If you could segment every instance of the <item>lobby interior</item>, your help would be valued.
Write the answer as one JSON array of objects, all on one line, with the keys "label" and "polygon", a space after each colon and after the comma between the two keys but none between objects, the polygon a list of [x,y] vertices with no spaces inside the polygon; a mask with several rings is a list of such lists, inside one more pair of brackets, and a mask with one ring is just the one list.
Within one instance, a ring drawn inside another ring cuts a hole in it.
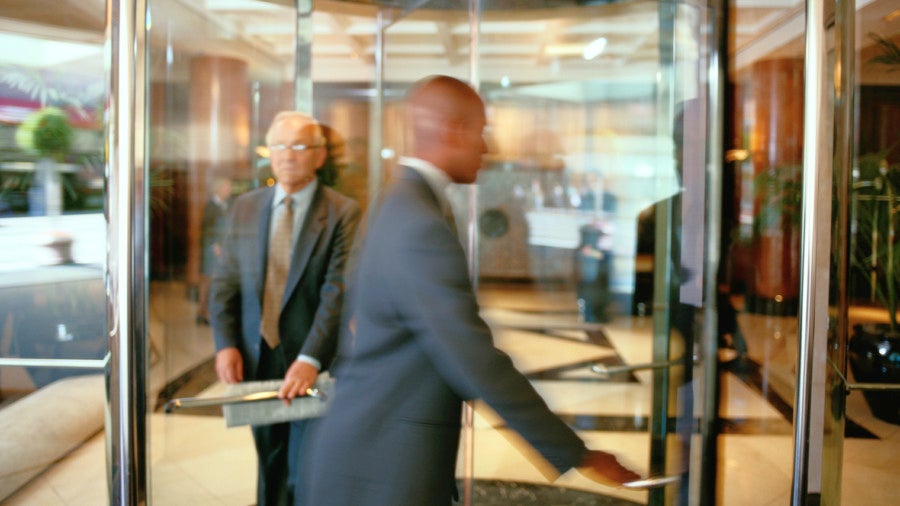
[{"label": "lobby interior", "polygon": [[[478,297],[497,344],[533,382],[546,401],[593,446],[609,449],[648,474],[657,369],[627,367],[654,362],[659,347],[657,308],[643,291],[656,263],[640,246],[649,207],[678,191],[673,168],[656,160],[674,155],[656,140],[674,119],[659,112],[656,91],[645,82],[659,67],[661,9],[656,2],[562,2],[547,10],[525,8],[504,20],[487,8],[475,58],[492,111],[492,147],[475,196],[464,188],[454,194],[458,220],[477,236]],[[255,456],[247,427],[227,428],[219,408],[164,411],[172,398],[221,396],[226,391],[213,372],[210,328],[197,319],[199,216],[214,164],[234,173],[237,193],[265,179],[265,157],[246,139],[259,137],[273,111],[303,100],[304,89],[314,98],[317,115],[345,135],[343,178],[336,186],[364,204],[380,176],[370,166],[373,156],[388,162],[402,146],[394,101],[407,84],[432,68],[468,75],[472,34],[454,2],[424,2],[417,11],[398,8],[405,2],[383,2],[387,18],[384,104],[373,103],[377,2],[316,1],[310,22],[312,68],[307,76],[295,75],[294,2],[255,0],[150,0],[154,31],[148,57],[148,170],[161,177],[148,194],[146,349],[148,495],[152,504],[245,505],[254,502]],[[762,159],[787,166],[798,162],[802,144],[803,0],[729,2],[728,76],[725,136],[729,181],[703,180],[728,185],[721,205],[736,240],[723,254],[727,270],[724,299],[736,310],[735,341],[720,341],[721,354],[693,348],[693,378],[672,398],[701,399],[712,383],[719,387],[715,465],[718,477],[716,505],[789,505],[794,465],[794,403],[797,380],[798,320],[796,294],[780,296],[797,282],[798,268],[763,272],[754,226],[759,204],[751,190]],[[49,217],[19,216],[0,205],[0,302],[0,343],[0,358],[30,357],[16,342],[26,302],[47,296],[29,285],[67,294],[67,287],[88,280],[90,297],[97,297],[107,251],[103,215],[96,209]],[[538,461],[485,405],[475,404],[473,459],[475,505],[679,503],[678,496],[600,486],[571,471],[550,485]],[[82,403],[37,418],[72,417],[65,447],[46,452],[0,503],[14,505],[92,505],[108,503],[103,375],[63,374],[81,390],[70,400]],[[838,454],[826,454],[827,466],[839,466],[840,504],[891,504],[900,462],[900,426],[875,416],[860,390],[846,395]],[[78,43],[94,49],[52,64],[58,74],[102,76],[104,1],[11,0],[0,7],[0,34]],[[857,1],[858,152],[877,152],[893,143],[883,126],[897,120],[900,74],[868,62],[880,51],[870,33],[900,40],[900,17],[889,0]],[[579,225],[599,222],[608,238],[594,249],[614,258],[604,286],[615,293],[603,317],[588,314],[579,284]],[[0,415],[45,387],[50,370],[0,365]],[[580,79],[589,69],[578,54],[570,77],[554,74],[554,61],[568,61],[573,46],[601,33],[609,34],[603,65],[613,84]],[[244,104],[234,123],[222,124],[218,143],[196,142],[189,127],[197,103],[207,99],[205,113],[221,113],[229,100]],[[74,238],[73,264],[48,266],[46,236],[62,228]],[[848,324],[886,317],[858,286],[849,306]],[[94,357],[105,336],[81,344],[77,328],[70,324],[57,347],[77,350],[69,358]],[[679,449],[690,448],[686,461],[700,462],[701,434],[694,425],[690,445],[674,442],[666,460],[672,473]],[[702,32],[714,16],[703,10],[681,17],[695,32],[677,33],[676,45]],[[769,255],[797,257],[796,235],[766,249]],[[197,97],[198,77],[223,87],[221,97]],[[0,459],[0,482],[19,472],[10,453]],[[752,145],[760,123],[770,125],[768,146]],[[0,158],[0,176],[8,180],[14,158]],[[81,138],[86,145],[102,144],[102,128],[94,127],[94,138]],[[696,401],[691,423],[701,419],[707,403]],[[697,315],[698,328],[708,335],[706,308]],[[527,84],[503,85],[506,72]],[[462,447],[459,474],[464,475],[468,449]],[[716,362],[717,378],[708,383],[709,363]],[[5,62],[0,56],[0,74],[21,62]],[[630,72],[646,80],[634,84],[623,77]],[[688,479],[699,480],[700,473],[691,466]],[[697,61],[715,51],[705,45]],[[597,201],[588,206],[585,187]],[[81,313],[105,309],[102,302]],[[29,409],[46,402],[37,396]]]},{"label": "lobby interior", "polygon": [[[572,423],[592,446],[611,450],[645,473],[648,455],[646,423],[650,410],[649,370],[600,378],[589,367],[594,364],[642,363],[650,359],[649,317],[617,315],[609,323],[578,330],[578,309],[572,291],[545,290],[538,298],[517,286],[497,286],[480,290],[484,317],[496,331],[496,342],[530,378],[553,410]],[[152,346],[158,357],[150,369],[156,406],[149,419],[149,448],[152,456],[150,498],[152,504],[247,505],[255,501],[255,455],[247,426],[227,428],[220,408],[176,410],[165,414],[163,398],[223,396],[226,388],[216,380],[210,359],[213,350],[209,327],[196,324],[194,307],[181,283],[168,282],[153,286],[150,313],[154,329],[160,331]],[[740,312],[738,318],[748,351],[746,359],[725,363],[720,378],[722,389],[719,443],[720,505],[790,505],[793,454],[791,394],[797,319]],[[482,406],[477,406],[474,433],[476,444],[474,467],[476,504],[504,505],[559,504],[647,504],[647,492],[607,488],[570,471],[549,487],[538,460],[504,430],[503,423]],[[891,504],[900,460],[900,426],[874,418],[859,391],[847,397],[847,436],[844,441],[842,505]],[[9,505],[93,505],[107,502],[105,447],[102,419],[93,419],[95,434],[3,501]],[[505,483],[502,495],[490,486],[495,480]],[[175,378],[166,378],[167,371],[184,371]],[[549,326],[571,330],[547,330]]]}]

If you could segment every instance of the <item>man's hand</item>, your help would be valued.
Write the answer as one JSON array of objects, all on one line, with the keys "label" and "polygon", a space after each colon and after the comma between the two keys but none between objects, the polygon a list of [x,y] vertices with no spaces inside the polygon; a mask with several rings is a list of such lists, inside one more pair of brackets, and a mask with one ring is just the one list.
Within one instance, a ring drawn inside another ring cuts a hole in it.
[{"label": "man's hand", "polygon": [[319,372],[312,364],[303,361],[295,360],[289,368],[279,391],[279,398],[283,399],[286,405],[290,404],[292,398],[304,395],[306,390],[314,387]]},{"label": "man's hand", "polygon": [[640,475],[623,466],[619,463],[614,455],[601,451],[589,450],[585,454],[577,470],[585,476],[595,481],[606,485],[618,487],[624,483],[641,479]]},{"label": "man's hand", "polygon": [[222,381],[228,384],[233,384],[243,381],[243,364],[242,357],[239,351],[236,347],[228,347],[221,350],[216,353],[215,363],[215,367],[218,378]]}]

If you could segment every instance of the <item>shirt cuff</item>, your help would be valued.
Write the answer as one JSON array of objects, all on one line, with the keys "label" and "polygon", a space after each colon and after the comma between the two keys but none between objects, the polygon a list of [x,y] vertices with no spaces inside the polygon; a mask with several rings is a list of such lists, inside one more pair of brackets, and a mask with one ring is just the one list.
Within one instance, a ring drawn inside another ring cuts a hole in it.
[{"label": "shirt cuff", "polygon": [[296,361],[304,362],[313,365],[317,370],[321,370],[321,363],[316,358],[306,355],[302,354],[297,357]]}]

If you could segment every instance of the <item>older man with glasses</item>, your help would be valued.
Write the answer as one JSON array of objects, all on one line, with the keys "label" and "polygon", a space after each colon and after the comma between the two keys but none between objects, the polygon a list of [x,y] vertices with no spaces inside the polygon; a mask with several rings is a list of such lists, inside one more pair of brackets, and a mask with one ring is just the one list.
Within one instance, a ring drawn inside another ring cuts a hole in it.
[{"label": "older man with glasses", "polygon": [[[222,245],[222,259],[212,278],[210,301],[210,318],[216,349],[215,367],[219,379],[230,384],[248,380],[284,379],[279,394],[286,402],[313,387],[319,373],[329,367],[334,357],[344,289],[343,272],[361,213],[356,202],[317,182],[316,174],[326,161],[327,151],[322,126],[313,118],[299,112],[287,111],[275,116],[266,137],[275,185],[253,190],[237,198],[232,206],[227,233]],[[309,421],[303,420],[252,427],[259,462],[257,504],[273,506],[293,503],[297,459]]]}]

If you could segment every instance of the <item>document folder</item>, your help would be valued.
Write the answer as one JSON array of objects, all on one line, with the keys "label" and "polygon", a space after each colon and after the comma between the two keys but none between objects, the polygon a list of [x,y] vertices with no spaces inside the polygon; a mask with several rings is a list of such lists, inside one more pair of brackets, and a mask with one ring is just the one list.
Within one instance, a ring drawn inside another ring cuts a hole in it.
[{"label": "document folder", "polygon": [[184,409],[222,405],[227,427],[246,425],[265,425],[321,416],[327,407],[329,397],[333,391],[335,381],[325,372],[318,377],[315,388],[307,390],[306,395],[294,398],[288,406],[277,396],[282,380],[251,381],[228,385],[224,397],[198,397],[173,399],[166,403],[165,412],[169,413],[177,409]]}]

